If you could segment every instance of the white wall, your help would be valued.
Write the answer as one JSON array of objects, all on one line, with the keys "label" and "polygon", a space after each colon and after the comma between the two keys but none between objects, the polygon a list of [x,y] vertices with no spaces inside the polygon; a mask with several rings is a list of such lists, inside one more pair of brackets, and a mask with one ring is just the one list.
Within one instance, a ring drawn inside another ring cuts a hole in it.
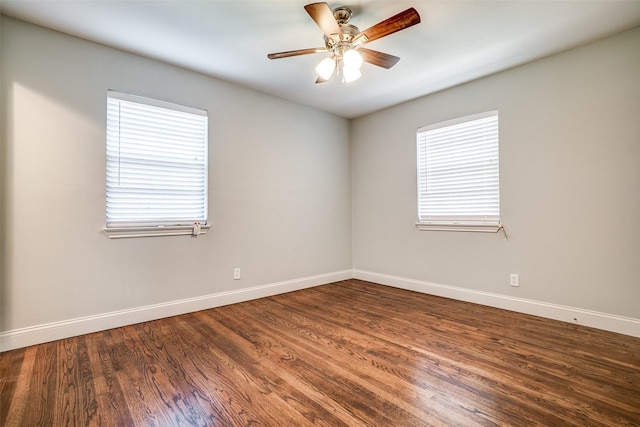
[{"label": "white wall", "polygon": [[[351,121],[221,81],[11,19],[2,16],[0,91],[0,348],[7,349],[112,326],[316,284],[355,275],[375,281],[484,302],[496,303],[496,295],[512,302],[524,301],[524,312],[531,301],[577,308],[581,316],[593,311],[636,322],[629,333],[640,336],[640,116],[640,29]],[[107,88],[208,109],[210,116],[210,150],[209,201],[211,230],[207,236],[109,240],[101,231],[104,225],[105,106]],[[500,109],[502,213],[511,240],[494,234],[417,231],[416,227],[415,130],[420,126],[494,108]],[[520,273],[521,287],[508,287],[508,274]],[[232,281],[232,268],[242,267],[243,280]]]},{"label": "white wall", "polygon": [[[357,119],[352,124],[353,234],[353,264],[357,276],[391,283],[414,283],[416,289],[440,289],[481,301],[486,295],[541,302],[634,319],[640,319],[640,27],[601,41]],[[416,173],[415,132],[418,127],[495,108],[499,109],[501,157],[501,202],[503,222],[509,234],[508,242],[502,234],[424,231],[416,230]],[[509,287],[509,276],[511,272],[520,274],[520,288]],[[640,322],[635,325],[635,334],[640,333]]]},{"label": "white wall", "polygon": [[[194,73],[2,16],[2,138],[1,281],[1,331],[19,331],[67,321],[170,302],[285,282],[291,286],[269,288],[269,292],[330,280],[339,272],[351,272],[351,210],[349,122],[342,118]],[[209,148],[209,221],[213,226],[207,235],[195,238],[187,236],[110,240],[101,232],[105,222],[105,125],[107,88],[209,110],[210,123]],[[242,267],[242,281],[232,281],[233,267]]]}]

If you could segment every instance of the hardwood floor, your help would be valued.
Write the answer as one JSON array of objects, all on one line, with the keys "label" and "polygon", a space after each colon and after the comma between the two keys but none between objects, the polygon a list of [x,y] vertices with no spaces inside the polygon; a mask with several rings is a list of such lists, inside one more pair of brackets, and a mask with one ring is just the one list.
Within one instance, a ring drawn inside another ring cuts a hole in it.
[{"label": "hardwood floor", "polygon": [[349,280],[319,287],[6,352],[0,356],[0,426],[429,426],[507,425],[512,426],[640,426],[640,339],[462,302],[397,289],[356,280]]}]

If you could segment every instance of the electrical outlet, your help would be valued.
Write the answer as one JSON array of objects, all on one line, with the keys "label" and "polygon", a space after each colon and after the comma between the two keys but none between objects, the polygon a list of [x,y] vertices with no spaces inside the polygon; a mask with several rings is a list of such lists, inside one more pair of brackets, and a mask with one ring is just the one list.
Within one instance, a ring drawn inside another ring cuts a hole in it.
[{"label": "electrical outlet", "polygon": [[234,268],[233,275],[233,279],[235,280],[239,280],[241,277],[241,272],[240,268]]},{"label": "electrical outlet", "polygon": [[514,273],[513,273],[511,274],[510,275],[510,286],[517,287],[519,287],[519,275]]}]

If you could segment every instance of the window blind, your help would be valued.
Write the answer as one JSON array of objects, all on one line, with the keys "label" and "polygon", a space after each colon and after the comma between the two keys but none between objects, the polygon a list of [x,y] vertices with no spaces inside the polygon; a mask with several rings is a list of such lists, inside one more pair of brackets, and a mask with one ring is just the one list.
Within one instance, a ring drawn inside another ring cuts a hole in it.
[{"label": "window blind", "polygon": [[106,227],[130,227],[188,225],[197,222],[207,224],[207,185],[208,123],[206,111],[116,92],[110,90],[107,97],[106,176]]},{"label": "window blind", "polygon": [[470,226],[500,226],[499,155],[498,111],[491,111],[420,128],[417,133],[418,189],[418,210],[419,224]]}]

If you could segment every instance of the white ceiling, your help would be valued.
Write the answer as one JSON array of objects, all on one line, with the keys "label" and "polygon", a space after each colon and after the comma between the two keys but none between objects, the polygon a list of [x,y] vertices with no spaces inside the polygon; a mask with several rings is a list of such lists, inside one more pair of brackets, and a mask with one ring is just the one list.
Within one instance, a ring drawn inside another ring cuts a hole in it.
[{"label": "white ceiling", "polygon": [[640,0],[560,1],[523,0],[481,1],[474,0],[442,1],[397,1],[341,0],[328,2],[331,7],[347,6],[355,11],[351,23],[363,30],[409,7],[414,7],[423,18],[420,24],[372,42],[366,47],[401,57],[400,62],[390,71],[365,63],[362,78],[347,85],[336,79],[328,83],[315,84],[314,66],[327,54],[317,54],[273,60],[267,59],[266,53],[323,46],[323,34],[302,7],[313,0],[237,0],[231,1],[209,0],[116,1],[100,0],[71,1],[33,0],[29,1],[1,0],[1,12],[8,15],[100,43],[170,63],[350,118],[356,117],[546,56],[640,25]]}]

